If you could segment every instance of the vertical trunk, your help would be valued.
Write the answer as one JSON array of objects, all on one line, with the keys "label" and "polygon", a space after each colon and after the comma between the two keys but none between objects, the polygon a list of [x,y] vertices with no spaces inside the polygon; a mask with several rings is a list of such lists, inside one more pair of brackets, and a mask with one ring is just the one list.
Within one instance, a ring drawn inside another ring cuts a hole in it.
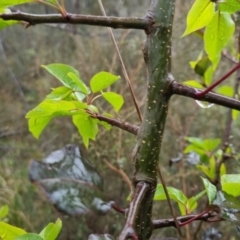
[{"label": "vertical trunk", "polygon": [[175,0],[152,0],[150,9],[147,16],[153,20],[154,24],[151,29],[148,29],[147,37],[147,41],[145,45],[144,53],[148,71],[148,91],[144,114],[144,118],[137,139],[137,143],[133,155],[134,170],[133,183],[134,188],[126,225],[120,237],[121,240],[131,238],[136,239],[136,237],[141,240],[149,239],[152,233],[151,221],[151,217],[153,197],[155,191],[157,174],[157,167],[159,160],[159,156],[162,139],[168,107],[169,98],[168,87],[172,80],[170,72],[171,60],[171,38],[173,18],[174,12]]}]

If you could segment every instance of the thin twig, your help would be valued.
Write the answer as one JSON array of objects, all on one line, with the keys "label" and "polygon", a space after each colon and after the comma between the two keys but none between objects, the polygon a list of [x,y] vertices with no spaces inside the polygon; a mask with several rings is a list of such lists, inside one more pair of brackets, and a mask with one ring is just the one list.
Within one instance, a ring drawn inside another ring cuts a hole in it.
[{"label": "thin twig", "polygon": [[[124,63],[119,49],[114,36],[113,32],[111,28],[108,28],[108,30],[115,48],[120,61],[123,73],[123,74],[128,85],[136,110],[140,121],[142,122],[142,116],[137,102],[135,94],[133,90],[132,84],[130,80]],[[103,5],[101,0],[98,0],[98,2],[102,12],[105,17],[107,16]]]},{"label": "thin twig", "polygon": [[103,159],[103,162],[113,171],[120,175],[127,184],[129,187],[131,191],[132,186],[131,181],[124,171],[122,169],[114,167],[114,166],[105,159]]},{"label": "thin twig", "polygon": [[96,118],[101,121],[107,122],[107,123],[111,125],[119,128],[135,135],[137,135],[139,127],[139,126],[134,125],[128,122],[123,121],[119,119],[115,119],[107,117],[97,113],[93,113],[93,112],[87,110],[88,113],[91,117]]},{"label": "thin twig", "polygon": [[177,219],[176,214],[172,205],[170,197],[164,180],[161,170],[160,166],[157,167],[158,174],[164,190],[167,200],[172,216],[175,222],[175,225],[177,229],[179,237],[180,237],[181,239],[182,235],[179,224]]}]

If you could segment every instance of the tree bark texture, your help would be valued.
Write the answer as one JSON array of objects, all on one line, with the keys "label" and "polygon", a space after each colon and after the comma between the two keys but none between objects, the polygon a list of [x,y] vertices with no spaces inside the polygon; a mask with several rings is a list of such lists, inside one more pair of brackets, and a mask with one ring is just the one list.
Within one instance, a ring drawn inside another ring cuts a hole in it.
[{"label": "tree bark texture", "polygon": [[174,15],[175,0],[152,0],[150,9],[147,15],[154,23],[152,27],[147,33],[147,39],[143,50],[148,72],[148,93],[144,112],[143,121],[138,133],[136,146],[133,153],[134,174],[133,177],[133,191],[128,216],[125,227],[119,239],[135,239],[144,240],[149,239],[152,233],[152,208],[153,198],[157,182],[157,167],[159,163],[159,157],[164,128],[165,124],[170,96],[168,89],[173,79],[170,72],[171,64],[171,41],[173,17]]}]

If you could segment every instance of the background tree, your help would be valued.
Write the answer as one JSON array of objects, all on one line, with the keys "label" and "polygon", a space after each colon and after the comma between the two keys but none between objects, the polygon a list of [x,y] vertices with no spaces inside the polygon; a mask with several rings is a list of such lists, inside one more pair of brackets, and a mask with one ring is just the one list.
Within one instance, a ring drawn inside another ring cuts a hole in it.
[{"label": "background tree", "polygon": [[[159,153],[159,145],[161,141],[166,116],[166,112],[168,101],[172,93],[187,95],[197,98],[194,89],[185,87],[174,82],[168,73],[169,69],[170,45],[171,35],[172,13],[169,9],[173,10],[174,2],[153,1],[151,10],[145,18],[135,20],[141,25],[143,29],[147,29],[147,33],[149,40],[145,46],[144,51],[148,66],[149,79],[149,86],[148,99],[142,124],[138,136],[138,142],[134,156],[135,168],[133,182],[134,189],[126,226],[121,235],[123,239],[128,235],[133,238],[136,234],[141,239],[147,239],[151,235],[151,231],[150,227],[153,190],[156,184],[157,166],[156,166]],[[225,106],[231,106],[236,109],[240,109],[238,101],[229,100],[212,94],[204,95],[204,99],[212,102],[221,104]],[[20,19],[18,14],[8,14],[8,16],[2,15],[3,18],[7,18],[27,21],[20,13]],[[174,113],[170,115],[171,129],[178,132],[181,127],[175,125]],[[182,115],[185,116],[179,120],[189,122],[189,119],[184,107]],[[175,148],[183,150],[185,144],[181,136],[180,139],[181,147],[175,146]],[[72,22],[65,16],[57,16],[63,22]],[[179,174],[182,178],[183,186],[186,186],[186,176]],[[202,127],[198,126],[195,131],[197,135],[201,131]],[[198,153],[203,159],[204,154],[199,154],[199,149],[195,147],[194,151]],[[21,88],[18,88],[22,98],[25,100],[23,92]],[[211,127],[211,131],[220,131],[215,123],[216,128]],[[170,14],[168,15],[162,14],[159,16],[160,12],[159,9]],[[195,144],[194,139],[187,138],[193,146]],[[188,240],[190,238],[190,231],[188,228],[186,232]],[[135,212],[136,206],[145,211]],[[132,232],[130,225],[135,228],[136,233]],[[140,69],[142,65],[141,61],[136,69]],[[136,202],[142,194],[141,202]],[[180,223],[190,219],[185,217]],[[157,120],[154,115],[154,111],[159,118]],[[186,136],[189,129],[185,127]],[[167,145],[166,149],[174,147]],[[15,81],[17,87],[19,82]],[[30,25],[37,22],[30,22]],[[131,224],[132,218],[135,221]],[[184,193],[188,192],[185,188]],[[156,88],[159,83],[159,89]],[[43,22],[47,22],[44,18]],[[159,48],[159,52],[155,51]],[[202,166],[198,168],[204,169]],[[174,100],[178,103],[179,100]],[[211,181],[211,176],[208,176]],[[174,226],[174,221],[171,222]],[[165,154],[163,151],[163,158]],[[152,21],[153,18],[156,22]],[[190,118],[194,119],[194,116]],[[207,138],[211,137],[207,135]],[[210,215],[204,216],[209,217]]]}]

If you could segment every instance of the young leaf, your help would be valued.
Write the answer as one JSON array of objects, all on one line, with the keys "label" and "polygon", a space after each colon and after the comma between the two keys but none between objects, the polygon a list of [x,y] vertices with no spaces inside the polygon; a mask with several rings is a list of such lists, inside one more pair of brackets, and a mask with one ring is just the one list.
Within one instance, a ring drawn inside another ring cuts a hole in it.
[{"label": "young leaf", "polygon": [[188,80],[186,81],[185,81],[182,83],[186,85],[189,86],[196,88],[202,89],[203,87],[203,85],[197,81],[195,80]]},{"label": "young leaf", "polygon": [[[65,86],[73,90],[73,91],[77,91],[82,92],[83,88],[83,84],[82,84],[80,79],[79,78],[79,72],[75,69],[72,67],[68,65],[57,63],[53,64],[45,65],[41,66],[44,68],[50,73],[54,76]],[[76,80],[79,79],[79,82]],[[71,73],[70,75],[69,77],[69,73]]]},{"label": "young leaf", "polygon": [[196,0],[192,6],[188,14],[187,19],[187,26],[183,36],[185,36],[193,32],[206,26],[211,20],[214,14],[215,8],[215,3],[210,0]]},{"label": "young leaf", "polygon": [[[167,189],[170,199],[171,199],[176,202],[177,202],[182,215],[185,215],[187,213],[186,210],[186,204],[188,200],[186,196],[183,193],[183,192],[177,189],[171,187],[167,187]],[[166,196],[162,186],[162,184],[158,184],[157,187],[154,197],[154,200],[166,200]]]},{"label": "young leaf", "polygon": [[121,108],[124,102],[123,97],[120,95],[113,92],[105,92],[103,93],[102,94],[103,98],[111,104],[116,112],[118,112]]},{"label": "young leaf", "polygon": [[120,77],[112,74],[108,72],[100,72],[95,75],[94,75],[90,81],[90,86],[93,93],[95,93],[103,90],[111,85],[118,80],[119,80]]},{"label": "young leaf", "polygon": [[19,236],[13,240],[44,240],[42,237],[37,234],[33,233],[26,233],[26,234]]},{"label": "young leaf", "polygon": [[40,117],[31,117],[28,121],[28,126],[29,130],[33,135],[34,137],[38,139],[40,135],[45,128],[51,120],[53,118],[50,116],[42,116]]},{"label": "young leaf", "polygon": [[207,26],[204,35],[204,46],[205,50],[207,53],[210,60],[212,61],[214,69],[216,69],[220,59],[220,54],[222,50],[229,40],[233,34],[235,29],[235,24],[230,15],[230,14],[217,11],[214,15],[211,22]]},{"label": "young leaf", "polygon": [[0,210],[0,219],[2,219],[6,217],[8,215],[9,209],[7,205],[5,205],[1,207]]},{"label": "young leaf", "polygon": [[189,200],[188,198],[187,204],[188,214],[195,210],[197,206],[197,202],[206,192],[206,190],[205,190],[203,191],[202,191],[195,196],[190,198]]},{"label": "young leaf", "polygon": [[216,196],[217,190],[215,186],[211,183],[210,182],[208,179],[201,177],[203,181],[205,189],[206,189],[208,198],[210,204],[212,203]]},{"label": "young leaf", "polygon": [[216,91],[217,93],[228,97],[233,97],[234,93],[234,89],[232,87],[228,86],[220,86]]},{"label": "young leaf", "polygon": [[16,227],[11,225],[4,222],[0,222],[0,239],[5,240],[15,239],[17,237],[26,233],[23,229],[19,228]]},{"label": "young leaf", "polygon": [[223,175],[221,176],[221,180],[222,190],[227,193],[235,197],[240,195],[240,174],[226,174],[228,175]]},{"label": "young leaf", "polygon": [[199,61],[198,62],[196,65],[194,69],[195,73],[196,73],[201,76],[203,77],[208,68],[210,67],[211,63],[211,62],[208,57],[205,57],[203,58]]},{"label": "young leaf", "polygon": [[214,74],[213,66],[211,66],[205,71],[204,76],[204,82],[206,86],[209,86],[211,84],[212,80],[213,72]]},{"label": "young leaf", "polygon": [[60,219],[56,219],[58,220],[54,223],[50,223],[43,229],[39,235],[45,240],[55,240],[59,234],[61,230],[62,226],[62,222]]},{"label": "young leaf", "polygon": [[219,4],[219,10],[222,12],[228,12],[230,14],[234,13],[240,10],[240,4],[239,0],[228,0],[226,1],[220,1]]},{"label": "young leaf", "polygon": [[35,2],[35,0],[1,0],[0,3],[0,8],[5,8],[9,6],[19,5],[22,4],[31,2]]},{"label": "young leaf", "polygon": [[221,139],[217,138],[213,139],[207,139],[203,141],[203,143],[202,148],[207,152],[213,151],[214,150],[218,147],[221,142]]},{"label": "young leaf", "polygon": [[46,99],[55,100],[71,100],[70,94],[74,91],[73,90],[67,87],[63,86],[56,88],[55,87],[51,93],[47,95]]},{"label": "young leaf", "polygon": [[83,139],[84,145],[88,148],[89,143],[89,139],[95,140],[96,136],[98,132],[98,124],[97,126],[98,120],[96,119],[94,119],[87,115],[83,115],[85,114],[81,115],[77,115],[73,116],[73,122],[78,129],[79,132]]},{"label": "young leaf", "polygon": [[86,95],[91,93],[90,89],[86,86],[84,82],[75,74],[71,72],[67,74],[78,86],[81,92]]}]

